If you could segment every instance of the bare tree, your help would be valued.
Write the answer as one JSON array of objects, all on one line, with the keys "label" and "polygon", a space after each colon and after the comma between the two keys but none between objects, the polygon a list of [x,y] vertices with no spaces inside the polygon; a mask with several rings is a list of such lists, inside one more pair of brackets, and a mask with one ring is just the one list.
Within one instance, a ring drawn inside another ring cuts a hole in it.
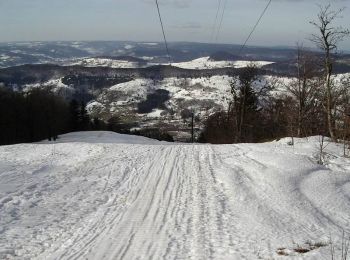
[{"label": "bare tree", "polygon": [[297,49],[297,57],[296,61],[297,71],[297,76],[292,82],[288,82],[285,87],[291,95],[296,101],[296,107],[297,111],[295,111],[296,118],[289,123],[292,125],[296,124],[297,136],[300,137],[307,135],[305,129],[306,127],[306,122],[312,115],[316,106],[315,103],[320,93],[319,85],[320,87],[319,80],[320,70],[317,64],[319,63],[317,57],[311,53],[304,50],[302,46],[298,44]]},{"label": "bare tree", "polygon": [[334,62],[333,57],[334,52],[336,52],[338,45],[343,40],[350,35],[350,31],[340,26],[336,27],[333,25],[336,19],[340,18],[344,8],[340,9],[336,11],[331,10],[331,5],[329,4],[325,6],[320,6],[320,10],[317,17],[318,19],[315,21],[309,22],[313,25],[319,30],[318,34],[312,34],[311,40],[314,44],[324,52],[325,83],[326,103],[327,124],[329,133],[332,139],[335,140],[336,138],[334,123],[334,119],[332,113],[334,107],[333,100],[333,87],[331,79],[333,72],[333,66]]},{"label": "bare tree", "polygon": [[340,114],[341,116],[340,120],[337,120],[341,123],[342,135],[344,156],[347,156],[347,151],[349,147],[350,131],[350,80],[350,76],[346,77],[345,75],[341,80],[341,86],[339,89],[338,102],[339,104],[337,114]]}]

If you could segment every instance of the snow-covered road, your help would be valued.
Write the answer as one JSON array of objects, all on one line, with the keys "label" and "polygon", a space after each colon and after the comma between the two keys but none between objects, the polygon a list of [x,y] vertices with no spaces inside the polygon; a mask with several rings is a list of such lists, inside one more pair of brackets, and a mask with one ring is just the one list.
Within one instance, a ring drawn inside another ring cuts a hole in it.
[{"label": "snow-covered road", "polygon": [[[0,147],[0,259],[255,259],[329,259],[329,248],[327,244],[330,236],[338,246],[342,228],[350,233],[350,161],[337,156],[338,148],[333,144],[328,147],[330,155],[327,167],[316,164],[313,158],[316,142],[301,139],[294,148],[282,142],[217,146],[168,144],[137,137],[129,137],[104,132],[85,134],[71,134],[64,137],[57,144],[26,144]],[[307,248],[321,243],[326,245],[301,255],[293,250],[299,247]]]}]

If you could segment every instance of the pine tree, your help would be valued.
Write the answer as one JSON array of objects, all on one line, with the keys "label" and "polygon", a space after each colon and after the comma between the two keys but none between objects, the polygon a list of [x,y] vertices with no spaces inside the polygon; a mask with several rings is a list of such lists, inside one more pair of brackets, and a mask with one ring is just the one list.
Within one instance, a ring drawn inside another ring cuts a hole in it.
[{"label": "pine tree", "polygon": [[69,107],[69,111],[70,115],[69,122],[69,130],[74,132],[79,130],[79,106],[78,102],[74,99],[70,102]]},{"label": "pine tree", "polygon": [[90,123],[90,119],[86,109],[86,106],[84,102],[81,102],[79,114],[79,119],[80,131],[85,131],[89,130]]},{"label": "pine tree", "polygon": [[252,124],[256,119],[258,115],[258,99],[256,94],[253,88],[253,83],[257,78],[257,68],[252,65],[243,69],[240,74],[238,78],[232,83],[231,88],[231,92],[233,96],[233,113],[235,117],[235,129],[236,127],[235,136],[236,142],[248,141],[248,137],[252,135],[251,132]]}]

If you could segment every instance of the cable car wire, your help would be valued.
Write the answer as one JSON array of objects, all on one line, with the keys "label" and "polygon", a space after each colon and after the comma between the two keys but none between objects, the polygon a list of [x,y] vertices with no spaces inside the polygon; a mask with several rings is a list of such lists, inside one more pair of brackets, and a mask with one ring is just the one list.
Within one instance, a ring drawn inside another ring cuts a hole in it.
[{"label": "cable car wire", "polygon": [[211,42],[215,41],[214,40],[215,32],[217,28],[218,19],[221,5],[222,0],[218,0],[218,5],[216,14],[215,19],[213,26],[211,37]]},{"label": "cable car wire", "polygon": [[272,0],[269,0],[269,1],[259,18],[256,23],[252,29],[250,33],[246,39],[244,43],[240,49],[239,54],[241,54],[243,50],[246,46],[246,45],[250,39],[257,27],[264,16],[266,12],[271,4]]},{"label": "cable car wire", "polygon": [[155,0],[158,12],[158,14],[162,30],[162,32],[164,40],[165,45],[168,58],[170,64],[171,66],[171,62],[172,63],[167,41],[165,32],[163,23],[160,10],[158,2],[158,0]]},{"label": "cable car wire", "polygon": [[217,32],[215,42],[216,40],[216,44],[217,43],[219,35],[221,30],[222,24],[224,17],[227,4],[227,0],[225,0],[222,13],[221,16],[220,22]]}]

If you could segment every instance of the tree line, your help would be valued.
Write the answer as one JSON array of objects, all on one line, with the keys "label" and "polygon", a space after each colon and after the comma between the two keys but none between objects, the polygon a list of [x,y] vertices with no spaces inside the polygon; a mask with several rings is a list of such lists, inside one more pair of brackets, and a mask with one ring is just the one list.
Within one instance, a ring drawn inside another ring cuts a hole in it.
[{"label": "tree line", "polygon": [[129,134],[138,135],[160,140],[173,141],[172,137],[168,134],[156,128],[152,129],[143,129],[136,131],[130,131],[130,125],[124,123],[116,116],[111,117],[106,121],[96,118],[92,118],[87,112],[85,102],[76,99],[68,100],[54,93],[47,89],[35,88],[26,92],[20,92],[4,87],[0,87],[0,145],[7,145],[19,143],[27,143],[45,140],[54,141],[62,134],[79,131],[97,131],[106,130],[124,134]]},{"label": "tree line", "polygon": [[45,139],[50,140],[56,140],[58,135],[74,131],[101,130],[109,128],[105,123],[95,118],[91,119],[86,110],[85,104],[76,100],[67,101],[47,90],[36,88],[26,92],[17,92],[7,88],[0,87],[0,145],[41,141]]},{"label": "tree line", "polygon": [[[350,77],[335,77],[333,72],[338,44],[350,35],[350,31],[341,27],[334,25],[335,20],[340,17],[343,9],[332,11],[330,5],[321,6],[316,20],[310,23],[317,28],[317,33],[311,36],[311,40],[320,50],[323,55],[323,59],[298,44],[296,53],[295,68],[297,76],[286,82],[269,82],[262,83],[263,78],[258,74],[258,70],[253,64],[244,69],[231,83],[231,90],[232,100],[227,111],[220,111],[210,116],[206,122],[204,130],[200,138],[201,142],[222,143],[253,142],[265,141],[287,136],[303,137],[313,135],[330,136],[334,141],[343,140],[349,140],[350,136]],[[282,85],[285,92],[277,95],[273,92],[277,85]]]}]

